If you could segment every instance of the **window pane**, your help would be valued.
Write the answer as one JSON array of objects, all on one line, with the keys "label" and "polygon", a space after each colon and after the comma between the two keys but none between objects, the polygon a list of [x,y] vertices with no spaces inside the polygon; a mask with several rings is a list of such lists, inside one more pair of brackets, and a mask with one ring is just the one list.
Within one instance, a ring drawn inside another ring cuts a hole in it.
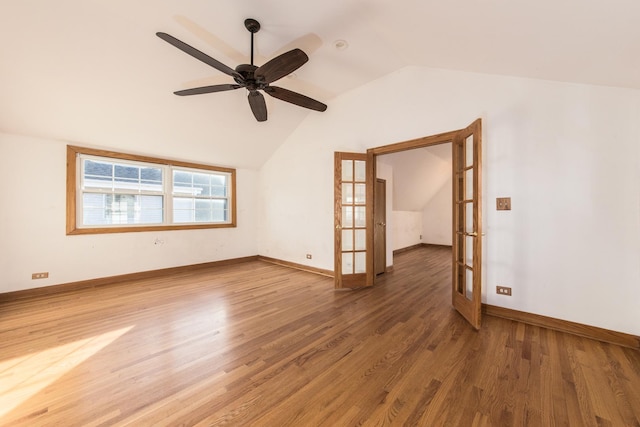
[{"label": "window pane", "polygon": [[229,221],[229,202],[227,198],[229,194],[229,179],[227,175],[220,173],[211,173],[173,169],[173,194],[178,197],[173,197],[173,219],[175,223],[216,223]]},{"label": "window pane", "polygon": [[366,199],[366,184],[355,184],[355,190],[354,203],[357,204],[364,204]]},{"label": "window pane", "polygon": [[195,219],[195,199],[185,198],[177,198],[173,197],[173,221],[176,223],[193,222]]},{"label": "window pane", "polygon": [[346,181],[348,182],[353,181],[353,161],[351,160],[342,160],[341,163],[342,177],[342,181]]},{"label": "window pane", "polygon": [[465,264],[469,266],[473,266],[473,262],[474,242],[474,238],[470,236],[465,236],[465,261],[464,259]]},{"label": "window pane", "polygon": [[173,190],[174,194],[185,195],[191,195],[199,197],[227,197],[228,193],[228,181],[227,176],[219,174],[200,173],[180,170],[173,170]]},{"label": "window pane", "polygon": [[468,300],[472,300],[473,298],[473,271],[469,269],[466,269],[465,283],[466,289],[465,295]]},{"label": "window pane", "polygon": [[473,212],[474,204],[471,202],[463,204],[465,205],[465,214],[464,223],[465,227],[464,228],[465,232],[470,233],[474,232],[473,216]]},{"label": "window pane", "polygon": [[84,165],[85,177],[89,177],[93,180],[104,181],[111,181],[113,174],[113,164],[108,163],[104,162],[100,162],[91,160],[85,160]]},{"label": "window pane", "polygon": [[353,184],[351,183],[343,183],[342,186],[342,203],[345,204],[353,204]]},{"label": "window pane", "polygon": [[85,193],[83,196],[83,225],[114,225],[119,224],[123,225],[148,224],[161,224],[163,220],[163,196],[159,196],[120,194],[99,194]]},{"label": "window pane", "polygon": [[342,253],[342,274],[353,274],[353,267],[354,269],[353,262],[353,253],[351,252],[344,252],[346,253]]},{"label": "window pane", "polygon": [[366,180],[366,162],[364,161],[355,161],[355,181],[361,182],[365,182]]},{"label": "window pane", "polygon": [[[120,227],[116,226],[147,225],[149,230],[157,226],[185,225],[191,223],[215,226],[222,225],[233,226],[234,192],[232,186],[235,181],[235,170],[186,164],[176,165],[171,161],[117,153],[110,157],[104,157],[100,151],[68,146],[67,153],[73,155],[73,160],[67,163],[67,177],[75,176],[76,182],[73,193],[76,209],[67,219],[67,234],[79,234],[78,228],[86,228],[82,233],[97,233],[117,231],[137,231],[140,227]],[[101,230],[105,226],[114,230]]]},{"label": "window pane", "polygon": [[210,175],[211,181],[211,195],[219,197],[225,197],[229,196],[227,195],[228,187],[227,176],[223,175]]},{"label": "window pane", "polygon": [[354,267],[354,272],[357,273],[366,273],[366,253],[364,252],[355,252],[354,255],[355,262]]},{"label": "window pane", "polygon": [[174,170],[173,173],[173,190],[174,194],[194,194],[193,189],[193,174],[184,171]]},{"label": "window pane", "polygon": [[342,209],[342,227],[345,228],[353,228],[353,207],[349,206],[343,206]]},{"label": "window pane", "polygon": [[342,251],[352,251],[353,249],[353,232],[352,228],[347,230],[342,230]]},{"label": "window pane", "polygon": [[140,186],[141,190],[148,191],[163,191],[163,176],[161,168],[143,167],[140,170],[141,185]]},{"label": "window pane", "polygon": [[355,227],[365,227],[366,225],[365,208],[364,206],[359,206],[354,208],[354,216],[355,214],[354,223]]},{"label": "window pane", "polygon": [[366,230],[364,229],[356,229],[355,231],[354,229],[355,235],[355,244],[354,246],[355,250],[365,250],[366,248]]},{"label": "window pane", "polygon": [[85,189],[100,189],[108,191],[115,191],[119,190],[159,192],[163,192],[162,178],[162,169],[159,167],[151,167],[123,164],[105,161],[98,161],[90,159],[84,159],[84,173],[82,179],[82,187]]},{"label": "window pane", "polygon": [[472,169],[468,169],[470,170],[465,171],[465,193],[464,198],[468,200],[472,199],[473,197],[473,176],[474,170]]},{"label": "window pane", "polygon": [[139,177],[140,167],[120,165],[115,165],[114,172],[115,181],[118,182],[128,183],[131,182],[135,183],[139,181]]},{"label": "window pane", "polygon": [[211,196],[211,189],[210,176],[205,174],[197,173],[193,173],[193,187],[195,190],[195,194],[201,196]]},{"label": "window pane", "polygon": [[465,139],[464,143],[465,151],[465,160],[466,158],[465,166],[472,166],[473,164],[474,149],[473,140],[473,136],[470,136]]},{"label": "window pane", "polygon": [[206,199],[174,197],[173,202],[173,221],[176,223],[187,223],[191,222],[198,223],[225,222],[228,221],[228,201],[223,199]]}]

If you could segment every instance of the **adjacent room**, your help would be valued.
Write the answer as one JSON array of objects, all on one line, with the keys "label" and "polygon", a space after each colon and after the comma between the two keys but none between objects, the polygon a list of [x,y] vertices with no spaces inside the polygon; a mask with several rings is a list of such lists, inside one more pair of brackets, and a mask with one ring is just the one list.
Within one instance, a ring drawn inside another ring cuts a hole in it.
[{"label": "adjacent room", "polygon": [[505,0],[432,2],[345,0],[308,3],[291,0],[151,1],[24,0],[0,4],[0,183],[4,197],[0,214],[0,425],[227,425],[250,426],[452,425],[461,426],[640,425],[640,56],[640,3],[632,0],[515,3]]}]

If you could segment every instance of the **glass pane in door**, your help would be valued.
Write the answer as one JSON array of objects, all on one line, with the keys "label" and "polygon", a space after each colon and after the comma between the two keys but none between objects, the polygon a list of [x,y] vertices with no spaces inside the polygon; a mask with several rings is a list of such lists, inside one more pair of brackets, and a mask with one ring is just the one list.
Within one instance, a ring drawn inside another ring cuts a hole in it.
[{"label": "glass pane in door", "polygon": [[355,162],[355,172],[354,177],[355,177],[354,181],[359,182],[365,182],[366,180],[366,162],[357,160]]},{"label": "glass pane in door", "polygon": [[367,280],[367,247],[368,243],[367,226],[367,167],[366,154],[354,153],[335,153],[336,178],[335,185],[335,212],[336,216],[335,229],[335,260],[336,288],[369,286]]},{"label": "glass pane in door", "polygon": [[473,136],[470,136],[464,139],[464,146],[465,166],[467,167],[472,166],[474,161],[474,153]]},{"label": "glass pane in door", "polygon": [[365,273],[366,271],[366,253],[364,252],[355,252],[354,257],[355,255],[355,261],[354,272],[357,273]]},{"label": "glass pane in door", "polygon": [[353,253],[351,252],[343,252],[342,255],[342,274],[353,274],[354,270],[353,269]]},{"label": "glass pane in door", "polygon": [[464,230],[467,233],[473,233],[474,231],[473,216],[473,211],[474,207],[473,203],[469,202],[465,204],[464,225],[465,225]]},{"label": "glass pane in door", "polygon": [[343,229],[342,232],[342,250],[345,251],[352,251],[354,250],[353,241],[353,230],[351,229]]},{"label": "glass pane in door", "polygon": [[466,269],[466,273],[465,284],[466,282],[465,296],[468,300],[472,300],[473,298],[473,270],[469,269]]},{"label": "glass pane in door", "polygon": [[342,160],[342,181],[351,182],[353,181],[353,160]]}]

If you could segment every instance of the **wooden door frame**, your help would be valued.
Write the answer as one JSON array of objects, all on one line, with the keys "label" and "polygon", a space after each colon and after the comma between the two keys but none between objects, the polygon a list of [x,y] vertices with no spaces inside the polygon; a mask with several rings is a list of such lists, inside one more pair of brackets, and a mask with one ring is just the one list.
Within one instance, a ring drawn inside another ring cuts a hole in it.
[{"label": "wooden door frame", "polygon": [[[375,221],[374,210],[374,192],[375,186],[373,183],[377,177],[376,164],[377,156],[405,151],[419,148],[423,148],[452,142],[454,137],[465,128],[438,134],[378,147],[371,148],[367,150],[367,170],[369,175],[367,177],[367,199],[366,203],[367,217],[367,260],[371,265],[367,265],[367,271],[374,272],[373,258],[374,254],[373,235],[373,229]],[[375,278],[375,274],[372,274],[370,278],[367,274],[367,280],[371,280],[371,285],[373,285]],[[451,172],[453,177],[453,170]]]},{"label": "wooden door frame", "polygon": [[[374,210],[375,203],[374,199],[375,187],[374,182],[377,176],[376,165],[377,156],[405,151],[413,149],[428,147],[448,143],[453,144],[456,137],[462,132],[469,128],[467,127],[460,129],[392,144],[373,148],[367,149],[367,170],[369,175],[367,177],[367,226],[368,230],[367,241],[367,258],[371,265],[367,265],[367,271],[374,272],[373,260],[374,250],[373,242]],[[482,129],[482,119],[478,118],[469,126],[479,125]],[[454,227],[455,218],[452,218],[451,232],[455,232]],[[372,286],[375,280],[375,274],[372,274],[370,279]],[[455,172],[452,167],[451,173],[452,181],[455,177]],[[483,182],[479,176],[479,186]],[[479,191],[483,192],[480,186]],[[367,278],[369,281],[369,274]]]},{"label": "wooden door frame", "polygon": [[[374,255],[373,253],[374,261],[374,276],[378,276],[379,274],[386,273],[387,269],[386,264],[387,264],[386,247],[387,243],[386,234],[386,220],[387,222],[386,213],[386,185],[387,181],[384,179],[376,177],[375,184],[376,189],[374,193],[376,198],[378,197],[379,193],[377,189],[378,184],[382,183],[384,187],[385,198],[384,211],[384,222],[382,236],[383,241],[384,245],[383,252],[383,262],[382,273],[378,273],[379,268],[376,264],[376,260],[377,256],[376,251],[376,247],[377,247],[375,238],[376,232],[374,228]],[[374,226],[379,225],[375,223],[376,215],[376,211],[374,208]]]}]

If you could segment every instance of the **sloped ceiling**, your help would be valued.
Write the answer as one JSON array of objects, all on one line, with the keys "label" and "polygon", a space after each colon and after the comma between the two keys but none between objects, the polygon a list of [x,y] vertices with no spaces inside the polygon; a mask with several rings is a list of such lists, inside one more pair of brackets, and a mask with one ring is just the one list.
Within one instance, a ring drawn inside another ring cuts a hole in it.
[{"label": "sloped ceiling", "polygon": [[378,161],[392,167],[393,173],[393,201],[392,206],[394,211],[408,211],[419,212],[423,210],[431,199],[445,186],[451,187],[452,158],[451,143],[416,149],[378,156]]},{"label": "sloped ceiling", "polygon": [[[408,65],[415,65],[640,89],[640,3],[636,0],[540,0],[533,2],[506,0],[329,0],[310,2],[295,0],[168,0],[164,1],[146,0],[19,0],[0,3],[0,131],[72,141],[76,143],[163,155],[171,155],[245,168],[259,168],[309,114],[322,114],[268,98],[269,121],[258,124],[251,114],[243,90],[187,97],[177,97],[171,92],[199,85],[229,82],[229,78],[155,37],[157,30],[169,33],[232,67],[248,61],[250,36],[242,24],[247,16],[260,20],[263,29],[256,35],[257,65],[288,49],[299,46],[309,54],[311,60],[296,72],[296,77],[279,80],[278,85],[310,95],[331,106],[332,98]],[[347,40],[348,49],[336,50],[335,41]],[[416,109],[424,101],[416,98]]]}]

